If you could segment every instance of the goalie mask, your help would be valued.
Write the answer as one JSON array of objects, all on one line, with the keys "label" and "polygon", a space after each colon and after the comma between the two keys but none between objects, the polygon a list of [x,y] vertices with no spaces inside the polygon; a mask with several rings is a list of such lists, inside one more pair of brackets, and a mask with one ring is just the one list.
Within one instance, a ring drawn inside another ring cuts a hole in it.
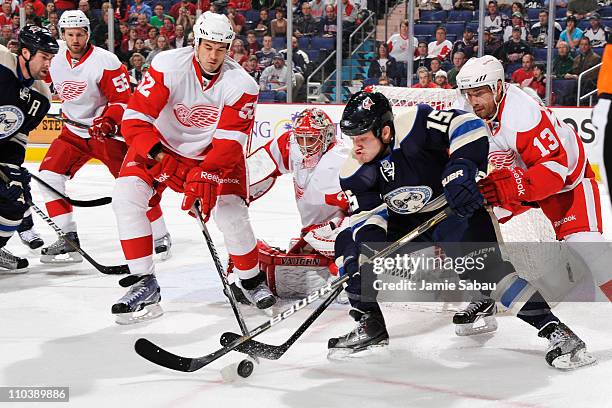
[{"label": "goalie mask", "polygon": [[[334,124],[328,115],[322,110],[318,108],[308,108],[300,113],[293,123],[293,138],[304,158],[304,164],[308,167],[314,166],[320,158],[330,147],[335,141],[336,130]],[[311,166],[307,166],[309,162]]]}]

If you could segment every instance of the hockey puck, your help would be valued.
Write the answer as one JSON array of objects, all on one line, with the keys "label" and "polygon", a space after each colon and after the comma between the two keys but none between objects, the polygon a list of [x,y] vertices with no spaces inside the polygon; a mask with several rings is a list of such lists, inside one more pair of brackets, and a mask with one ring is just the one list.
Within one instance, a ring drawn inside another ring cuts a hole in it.
[{"label": "hockey puck", "polygon": [[252,373],[254,369],[254,365],[252,361],[248,359],[244,359],[239,363],[237,368],[237,372],[240,377],[245,378],[249,377]]}]

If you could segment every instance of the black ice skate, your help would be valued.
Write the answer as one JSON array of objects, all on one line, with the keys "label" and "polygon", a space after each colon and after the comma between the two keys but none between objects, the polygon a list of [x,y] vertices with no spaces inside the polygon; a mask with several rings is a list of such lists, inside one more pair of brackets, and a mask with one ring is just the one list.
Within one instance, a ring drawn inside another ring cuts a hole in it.
[{"label": "black ice skate", "polygon": [[580,367],[592,364],[596,362],[594,356],[587,352],[585,343],[563,323],[551,322],[544,326],[537,335],[549,340],[549,344],[546,354],[546,360],[549,365],[556,368],[564,370],[571,370]]},{"label": "black ice skate", "polygon": [[33,250],[37,249],[43,246],[44,242],[41,237],[39,233],[32,228],[27,230],[18,232],[21,242],[28,247]]},{"label": "black ice skate", "polygon": [[155,239],[154,244],[154,248],[155,254],[160,256],[161,260],[164,261],[171,257],[171,249],[172,243],[170,234],[166,233],[165,235],[159,238]]},{"label": "black ice skate", "polygon": [[389,338],[388,334],[382,313],[378,312],[372,312],[364,313],[353,308],[349,313],[358,323],[357,327],[347,334],[339,337],[328,339],[328,359],[340,359],[347,356],[367,350],[374,350],[389,345]]},{"label": "black ice skate", "polygon": [[0,273],[23,273],[27,272],[27,268],[29,264],[27,259],[19,257],[14,255],[5,248],[0,248]]},{"label": "black ice skate", "polygon": [[[57,241],[49,246],[42,249],[40,261],[42,263],[57,263],[61,264],[70,263],[79,263],[83,261],[83,257],[79,253],[75,251],[73,247],[64,240],[61,236]],[[65,234],[69,239],[79,245],[79,239],[76,232],[69,232]]]},{"label": "black ice skate", "polygon": [[112,312],[116,317],[116,323],[121,324],[131,324],[153,319],[162,315],[163,311],[159,303],[161,299],[160,288],[154,275],[144,275],[136,277],[129,276],[132,279],[137,279],[135,283],[131,285],[127,293],[112,306]]},{"label": "black ice skate", "polygon": [[467,336],[492,332],[497,329],[497,322],[494,316],[496,312],[496,306],[495,301],[489,298],[480,299],[472,301],[465,309],[456,313],[453,317],[453,322],[455,325],[455,333],[459,336]]}]

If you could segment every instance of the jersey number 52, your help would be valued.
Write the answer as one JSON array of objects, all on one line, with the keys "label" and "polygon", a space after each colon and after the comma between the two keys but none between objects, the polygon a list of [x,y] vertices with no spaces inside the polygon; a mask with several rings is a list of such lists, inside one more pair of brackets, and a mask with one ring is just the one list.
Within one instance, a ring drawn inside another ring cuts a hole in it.
[{"label": "jersey number 52", "polygon": [[138,93],[139,92],[146,97],[150,96],[150,91],[149,89],[153,87],[155,83],[155,81],[153,77],[147,72],[144,76],[137,88]]}]

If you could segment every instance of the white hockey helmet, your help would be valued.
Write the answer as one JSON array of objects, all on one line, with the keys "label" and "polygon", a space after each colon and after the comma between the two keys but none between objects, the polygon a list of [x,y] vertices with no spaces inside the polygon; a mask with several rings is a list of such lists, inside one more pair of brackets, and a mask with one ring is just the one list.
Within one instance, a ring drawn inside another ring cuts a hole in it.
[{"label": "white hockey helmet", "polygon": [[200,44],[200,40],[206,40],[228,44],[228,49],[235,38],[235,35],[232,25],[227,16],[221,14],[217,14],[210,11],[205,11],[198,19],[194,25],[193,28],[194,37],[196,46]]},{"label": "white hockey helmet", "polygon": [[476,88],[483,86],[489,86],[495,94],[500,80],[503,88],[505,78],[505,74],[503,65],[497,58],[487,55],[481,57],[474,57],[468,60],[458,73],[456,79],[457,86],[460,91]]},{"label": "white hockey helmet", "polygon": [[67,28],[81,28],[85,29],[88,34],[90,33],[90,22],[85,13],[80,10],[68,10],[63,12],[59,20],[58,25],[61,31]]}]

